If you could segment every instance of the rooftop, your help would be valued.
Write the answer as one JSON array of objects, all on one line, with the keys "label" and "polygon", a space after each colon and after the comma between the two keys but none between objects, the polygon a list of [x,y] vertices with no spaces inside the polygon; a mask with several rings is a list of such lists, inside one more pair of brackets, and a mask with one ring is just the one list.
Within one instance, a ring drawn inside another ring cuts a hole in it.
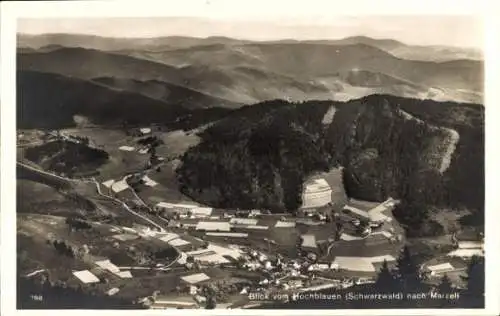
[{"label": "rooftop", "polygon": [[115,181],[116,180],[111,179],[109,180],[108,180],[102,183],[105,187],[110,188]]},{"label": "rooftop", "polygon": [[200,221],[196,226],[196,230],[200,230],[219,231],[230,231],[231,227],[229,222],[216,222]]},{"label": "rooftop", "polygon": [[213,209],[208,207],[195,207],[197,208],[192,208],[191,211],[194,215],[203,216],[210,216],[212,213]]},{"label": "rooftop", "polygon": [[156,235],[160,236],[163,235],[159,239],[165,242],[169,242],[171,240],[175,239],[179,237],[179,235],[172,233],[163,233],[159,234]]},{"label": "rooftop", "polygon": [[278,228],[292,228],[296,226],[296,223],[291,221],[277,221],[275,227]]},{"label": "rooftop", "polygon": [[427,266],[427,270],[428,269],[432,272],[436,272],[445,271],[454,270],[454,267],[448,262],[444,263],[435,265]]},{"label": "rooftop", "polygon": [[235,224],[250,225],[255,225],[259,222],[258,221],[257,219],[241,218],[232,218],[230,221],[231,224]]},{"label": "rooftop", "polygon": [[142,179],[143,180],[145,185],[153,187],[157,185],[158,183],[149,178],[146,174]]},{"label": "rooftop", "polygon": [[218,232],[207,232],[206,235],[209,236],[229,237],[240,237],[244,238],[248,237],[248,233],[236,233],[228,232],[230,233]]},{"label": "rooftop", "polygon": [[385,261],[390,262],[397,261],[392,255],[380,255],[382,256],[366,257],[345,257],[339,256],[335,257],[333,264],[338,266],[338,268],[345,270],[355,271],[370,272],[375,272],[376,270],[374,264],[379,263]]},{"label": "rooftop", "polygon": [[74,271],[73,274],[76,277],[81,281],[84,283],[95,283],[100,281],[96,276],[89,271],[88,270],[84,270],[82,271]]},{"label": "rooftop", "polygon": [[120,150],[125,151],[134,151],[135,149],[134,147],[128,146],[123,146],[119,147]]},{"label": "rooftop", "polygon": [[155,206],[162,208],[181,208],[190,209],[199,208],[199,206],[194,204],[176,204],[164,202],[160,202]]},{"label": "rooftop", "polygon": [[320,179],[316,179],[306,182],[305,187],[305,192],[308,193],[316,192],[321,191],[331,190],[330,186],[325,179],[321,178]]},{"label": "rooftop", "polygon": [[482,249],[483,247],[483,243],[478,241],[459,241],[458,243],[458,247],[461,249]]},{"label": "rooftop", "polygon": [[117,273],[114,273],[121,278],[131,278],[133,277],[130,271],[121,271]]},{"label": "rooftop", "polygon": [[127,181],[126,183],[126,179],[125,178],[121,180],[113,183],[111,186],[111,188],[114,192],[118,193],[122,191],[123,191],[129,187]]},{"label": "rooftop", "polygon": [[317,247],[316,240],[315,236],[310,234],[300,236],[302,237],[302,246],[305,247],[315,248]]},{"label": "rooftop", "polygon": [[109,260],[102,260],[100,261],[96,261],[95,264],[104,269],[114,273],[117,273],[121,270]]},{"label": "rooftop", "polygon": [[199,274],[195,274],[181,277],[182,280],[188,283],[193,284],[194,284],[205,281],[210,279],[210,277],[204,273],[197,273]]},{"label": "rooftop", "polygon": [[471,248],[467,249],[458,249],[454,250],[447,254],[448,256],[453,257],[459,257],[463,258],[477,256],[484,256],[484,250],[480,248]]},{"label": "rooftop", "polygon": [[168,242],[171,246],[178,247],[190,244],[190,242],[182,239],[181,238],[177,238],[169,241]]}]

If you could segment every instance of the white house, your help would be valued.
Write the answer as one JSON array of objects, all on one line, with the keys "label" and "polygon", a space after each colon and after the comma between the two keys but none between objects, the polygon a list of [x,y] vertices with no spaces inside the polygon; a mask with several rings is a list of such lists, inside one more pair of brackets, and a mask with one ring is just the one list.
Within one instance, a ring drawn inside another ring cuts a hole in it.
[{"label": "white house", "polygon": [[224,231],[228,232],[232,229],[229,222],[216,222],[200,221],[196,226],[196,230],[203,231]]},{"label": "white house", "polygon": [[430,272],[432,276],[439,274],[442,274],[448,272],[454,271],[456,269],[448,262],[444,263],[435,265],[427,266],[427,268]]},{"label": "white house", "polygon": [[316,179],[306,182],[304,186],[305,188],[302,194],[302,199],[303,201],[302,208],[306,209],[309,208],[315,208],[324,206],[332,202],[332,190],[330,186],[325,179],[321,178],[320,179]]},{"label": "white house", "polygon": [[302,238],[302,247],[313,248],[317,248],[316,239],[314,235],[310,234],[305,234],[301,236]]},{"label": "white house", "polygon": [[143,127],[145,128],[140,128],[139,131],[144,135],[151,134],[152,131],[151,128],[149,128]]}]

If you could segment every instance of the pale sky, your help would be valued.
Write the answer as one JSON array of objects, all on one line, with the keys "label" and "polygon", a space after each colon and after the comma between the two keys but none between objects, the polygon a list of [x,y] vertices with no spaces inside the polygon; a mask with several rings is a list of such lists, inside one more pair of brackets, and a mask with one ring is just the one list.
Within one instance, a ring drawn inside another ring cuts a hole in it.
[{"label": "pale sky", "polygon": [[107,37],[152,37],[177,35],[198,37],[223,36],[242,39],[259,40],[294,39],[302,40],[313,39],[337,39],[349,36],[363,35],[375,38],[388,38],[398,40],[408,44],[423,45],[442,45],[481,48],[483,43],[482,21],[480,17],[468,16],[447,16],[443,15],[411,16],[400,15],[396,16],[364,16],[356,17],[338,16],[313,18],[245,20],[213,19],[194,17],[114,18],[64,18],[18,19],[18,32],[32,34],[55,33],[73,33],[97,35]]}]

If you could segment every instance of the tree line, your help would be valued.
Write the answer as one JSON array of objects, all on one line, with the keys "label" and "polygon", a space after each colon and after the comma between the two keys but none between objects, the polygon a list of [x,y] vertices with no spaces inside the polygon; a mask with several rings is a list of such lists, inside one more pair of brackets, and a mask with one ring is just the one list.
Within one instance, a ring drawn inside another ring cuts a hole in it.
[{"label": "tree line", "polygon": [[[237,110],[200,134],[203,140],[200,144],[189,149],[182,158],[183,163],[177,171],[181,191],[195,200],[217,207],[263,208],[278,212],[286,211],[293,212],[302,205],[302,184],[310,174],[336,166],[344,166],[344,186],[349,197],[381,202],[390,196],[403,201],[395,211],[395,216],[407,229],[410,236],[442,234],[443,228],[440,224],[430,219],[430,208],[437,206],[456,208],[465,207],[476,212],[477,224],[481,224],[484,202],[484,158],[483,125],[480,106],[473,108],[466,105],[451,104],[375,95],[361,99],[348,102],[310,101],[302,103],[291,103],[281,100],[268,101]],[[446,136],[442,130],[431,125],[453,128],[459,132],[460,138],[450,166],[443,175],[435,169],[437,144],[442,143]],[[321,122],[324,114],[332,104],[337,108],[332,123],[325,127]],[[463,110],[472,117],[473,122],[461,122],[455,118]],[[404,111],[423,120],[409,119]]]}]

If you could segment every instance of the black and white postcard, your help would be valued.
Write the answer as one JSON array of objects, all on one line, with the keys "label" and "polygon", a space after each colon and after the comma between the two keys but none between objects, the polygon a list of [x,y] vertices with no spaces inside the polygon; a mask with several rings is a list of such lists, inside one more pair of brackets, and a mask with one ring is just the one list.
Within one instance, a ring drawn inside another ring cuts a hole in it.
[{"label": "black and white postcard", "polygon": [[357,15],[353,4],[345,14],[339,1],[300,1],[294,5],[247,1],[221,2],[189,1],[195,8],[172,1],[159,2],[149,17],[141,8],[148,2],[132,4],[138,14],[119,1],[89,1],[83,15],[84,2],[39,4],[63,9],[36,16],[36,9],[17,10],[6,54],[15,59],[3,63],[2,91],[13,97],[2,101],[2,262],[2,301],[12,311],[64,309],[94,311],[140,310],[141,315],[189,312],[237,314],[248,308],[256,314],[280,311],[285,315],[311,313],[356,313],[431,310],[439,312],[478,314],[497,303],[485,294],[487,281],[497,278],[485,265],[499,248],[485,246],[493,231],[486,229],[485,190],[486,19],[482,12],[385,14],[379,10]]}]

